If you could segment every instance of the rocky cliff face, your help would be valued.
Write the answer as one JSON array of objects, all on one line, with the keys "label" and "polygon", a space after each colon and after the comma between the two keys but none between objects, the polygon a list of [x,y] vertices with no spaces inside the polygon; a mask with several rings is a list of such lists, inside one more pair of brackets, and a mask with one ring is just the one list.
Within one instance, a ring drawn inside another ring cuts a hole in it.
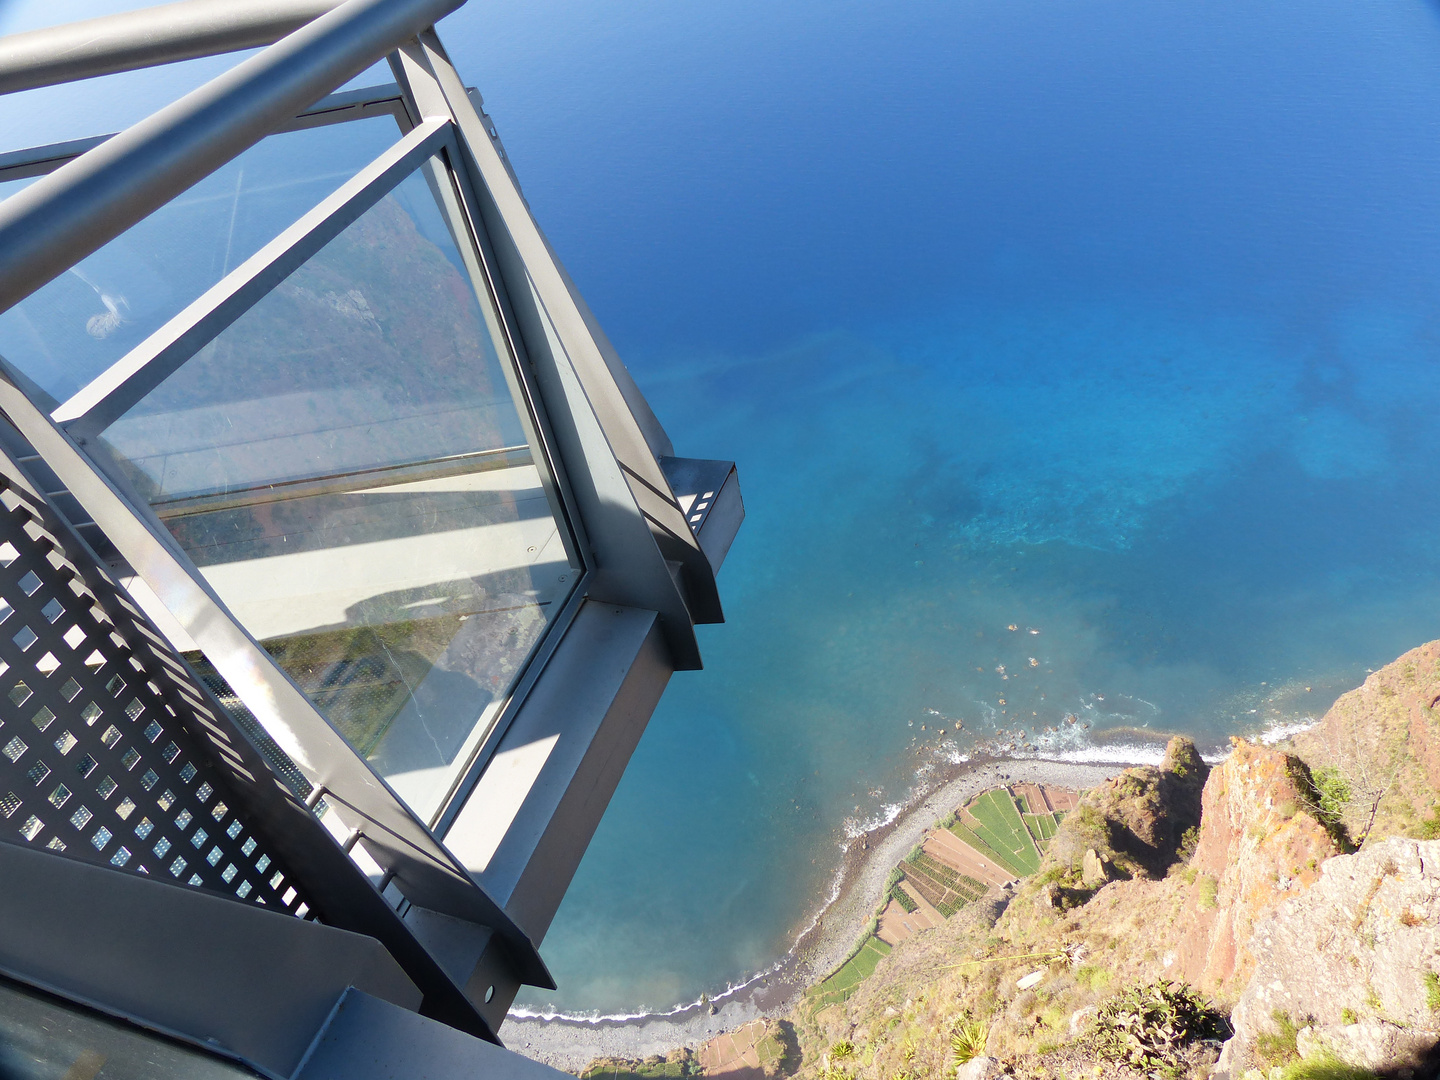
[{"label": "rocky cliff face", "polygon": [[[1083,1041],[1096,1005],[1117,989],[1165,978],[1190,982],[1229,1006],[1245,988],[1256,961],[1247,946],[1256,923],[1319,880],[1319,868],[1340,848],[1308,807],[1315,800],[1303,764],[1287,753],[1237,740],[1225,763],[1208,770],[1189,739],[1173,738],[1162,767],[1134,767],[1086,793],[1052,840],[1038,873],[1008,892],[995,890],[982,918],[962,916],[898,945],[848,1002],[798,1021],[807,1058],[842,1040],[864,1049],[864,1075],[887,1079],[897,1073],[943,1075],[953,1064],[946,1034],[961,1016],[988,1019],[987,1049],[1014,1077],[1103,1068],[1108,1076],[1130,1075],[1116,1065],[1087,1056]],[[1206,1062],[1196,1059],[1197,1076],[1204,1075]]]},{"label": "rocky cliff face", "polygon": [[1308,807],[1314,801],[1302,764],[1289,754],[1234,739],[1230,756],[1212,771],[1204,789],[1199,837],[1187,869],[1191,887],[1184,903],[1185,930],[1177,946],[1177,971],[1186,981],[1232,1001],[1251,975],[1255,962],[1248,946],[1256,921],[1289,896],[1301,892],[1317,880],[1322,862],[1339,852],[1336,842]]},{"label": "rocky cliff face", "polygon": [[[1392,1075],[1434,1076],[1438,1064],[1434,1050],[1440,1034],[1440,880],[1440,841],[1420,842],[1396,838],[1369,845],[1358,854],[1335,857],[1324,863],[1314,885],[1258,918],[1249,947],[1255,958],[1255,973],[1231,1014],[1236,1035],[1227,1046],[1216,1077],[1240,1077],[1246,1068],[1294,1056],[1319,1056],[1327,1051],[1356,1067],[1389,1070]],[[1284,1045],[1285,1032],[1298,1030],[1293,1044]]]},{"label": "rocky cliff face", "polygon": [[1322,779],[1327,770],[1337,782],[1332,805],[1351,838],[1358,844],[1368,835],[1378,838],[1395,835],[1429,839],[1440,837],[1440,654],[1440,640],[1412,650],[1384,668],[1369,675],[1362,686],[1340,697],[1317,726],[1293,739],[1293,749]]}]

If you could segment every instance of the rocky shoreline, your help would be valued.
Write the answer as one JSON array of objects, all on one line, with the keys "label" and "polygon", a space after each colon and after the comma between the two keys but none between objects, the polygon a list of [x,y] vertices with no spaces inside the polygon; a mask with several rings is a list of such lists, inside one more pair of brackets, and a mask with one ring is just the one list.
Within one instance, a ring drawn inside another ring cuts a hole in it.
[{"label": "rocky shoreline", "polygon": [[846,847],[833,900],[823,907],[786,956],[772,969],[710,1004],[696,1004],[668,1013],[625,1019],[508,1017],[499,1034],[507,1046],[536,1060],[569,1071],[577,1071],[597,1057],[639,1058],[697,1045],[759,1018],[788,1010],[806,988],[844,961],[874,914],[890,872],[929,829],[977,793],[1003,784],[1027,781],[1081,790],[1118,774],[1130,763],[1080,763],[1031,759],[994,759],[949,765],[890,822],[868,832]]}]

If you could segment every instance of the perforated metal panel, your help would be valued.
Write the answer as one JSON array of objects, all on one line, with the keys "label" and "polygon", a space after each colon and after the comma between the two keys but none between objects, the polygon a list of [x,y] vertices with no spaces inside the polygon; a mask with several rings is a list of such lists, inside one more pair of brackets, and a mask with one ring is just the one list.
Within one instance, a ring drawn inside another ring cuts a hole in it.
[{"label": "perforated metal panel", "polygon": [[0,477],[0,758],[0,840],[37,846],[70,857],[303,915],[311,914],[306,900],[237,810],[223,774],[191,731],[204,731],[210,746],[225,750],[225,736],[213,724],[214,716],[186,669],[109,576],[93,562],[83,570],[67,556],[59,537],[66,527],[43,501]]}]

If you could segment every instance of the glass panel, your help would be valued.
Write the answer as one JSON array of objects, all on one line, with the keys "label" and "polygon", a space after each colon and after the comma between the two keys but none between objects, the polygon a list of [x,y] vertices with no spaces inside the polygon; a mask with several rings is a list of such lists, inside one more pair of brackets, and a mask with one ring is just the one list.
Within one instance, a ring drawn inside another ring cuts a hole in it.
[{"label": "glass panel", "polygon": [[[362,168],[400,136],[393,118],[381,116],[311,130],[273,134],[0,316],[0,353],[60,402],[67,399]],[[7,198],[35,179],[0,183],[0,198]]]},{"label": "glass panel", "polygon": [[0,1076],[12,1080],[63,1080],[70,1077],[99,1077],[117,1080],[233,1080],[259,1075],[240,1065],[177,1042],[166,1039],[0,977]]},{"label": "glass panel", "polygon": [[508,359],[501,363],[494,312],[480,303],[431,188],[452,182],[439,161],[412,175],[102,434],[101,444],[111,450],[225,602],[333,722],[422,816],[431,816],[576,578],[515,395]]}]

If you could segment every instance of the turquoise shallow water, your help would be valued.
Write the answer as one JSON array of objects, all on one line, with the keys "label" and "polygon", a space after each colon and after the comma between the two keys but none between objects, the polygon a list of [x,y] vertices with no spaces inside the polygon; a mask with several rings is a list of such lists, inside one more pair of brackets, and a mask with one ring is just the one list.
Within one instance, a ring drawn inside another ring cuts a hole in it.
[{"label": "turquoise shallow water", "polygon": [[[1440,23],[1431,4],[1356,5],[1336,0],[1124,4],[1107,0],[791,3],[471,3],[440,28],[465,76],[483,90],[533,208],[683,454],[737,460],[749,516],[720,577],[729,623],[701,630],[707,670],[674,678],[543,946],[562,989],[521,997],[526,1009],[625,1014],[692,1000],[775,963],[829,889],[847,831],[884,816],[932,761],[1019,738],[1055,755],[1128,754],[1151,733],[1186,731],[1207,747],[1316,715],[1369,669],[1440,633],[1440,458]],[[79,116],[67,91],[42,109],[0,100],[0,123],[18,143],[77,135],[132,119],[215,63],[203,61]],[[0,29],[48,21],[41,4],[0,1]]]}]

